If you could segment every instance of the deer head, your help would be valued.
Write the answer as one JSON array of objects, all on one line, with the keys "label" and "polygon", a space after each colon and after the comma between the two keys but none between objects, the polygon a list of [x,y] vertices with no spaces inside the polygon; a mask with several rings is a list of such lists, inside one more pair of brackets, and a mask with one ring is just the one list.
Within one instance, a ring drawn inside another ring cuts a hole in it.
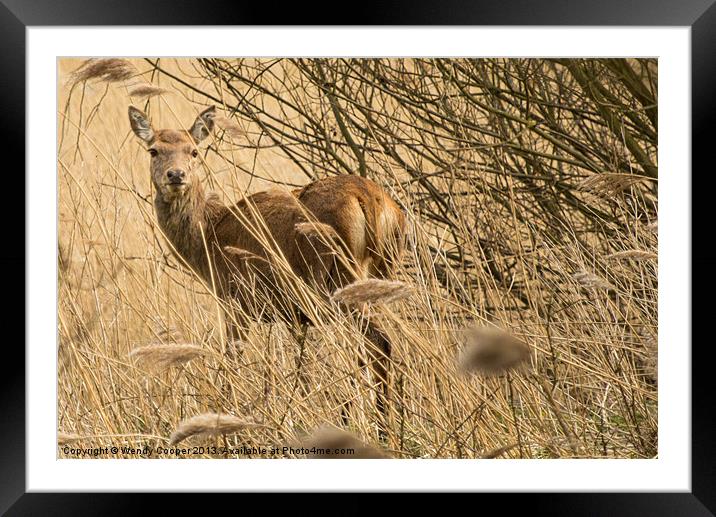
[{"label": "deer head", "polygon": [[167,203],[183,196],[199,181],[194,173],[198,160],[198,144],[208,136],[213,129],[216,109],[212,106],[200,113],[191,127],[187,130],[162,129],[155,130],[146,114],[140,110],[130,106],[128,112],[131,127],[136,136],[145,143],[152,159],[150,167],[152,180],[157,191]]}]

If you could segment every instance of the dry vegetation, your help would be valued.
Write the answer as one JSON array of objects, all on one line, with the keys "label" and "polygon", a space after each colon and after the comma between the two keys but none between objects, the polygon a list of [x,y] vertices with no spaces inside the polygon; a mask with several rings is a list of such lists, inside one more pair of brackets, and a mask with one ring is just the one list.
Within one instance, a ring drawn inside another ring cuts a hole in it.
[{"label": "dry vegetation", "polygon": [[[63,60],[59,63],[58,126],[59,238],[58,441],[76,447],[167,446],[171,443],[270,446],[310,442],[355,443],[370,457],[421,458],[549,458],[594,457],[647,458],[657,455],[656,341],[657,337],[657,65],[655,60],[387,60],[115,59],[91,61]],[[217,130],[203,150],[206,187],[228,202],[270,187],[290,188],[332,174],[361,174],[376,181],[401,203],[409,218],[408,248],[395,283],[354,285],[333,298],[359,305],[347,317],[297,288],[298,304],[311,304],[316,325],[301,336],[291,324],[255,324],[235,368],[228,358],[220,301],[175,257],[155,221],[147,154],[131,134],[126,111],[131,103],[150,114],[158,127],[183,127],[210,103],[221,109]],[[367,314],[379,321],[394,342],[387,441],[377,440],[374,385],[355,359],[366,354],[360,330]],[[348,425],[340,419],[347,407]]]}]

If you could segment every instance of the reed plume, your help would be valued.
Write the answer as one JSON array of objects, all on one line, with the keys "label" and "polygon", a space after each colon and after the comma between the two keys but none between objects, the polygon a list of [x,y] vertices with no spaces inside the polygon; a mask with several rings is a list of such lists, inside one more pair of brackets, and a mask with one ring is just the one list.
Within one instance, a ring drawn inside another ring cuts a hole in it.
[{"label": "reed plume", "polygon": [[167,89],[154,85],[150,83],[144,83],[133,87],[130,89],[129,94],[132,97],[148,99],[149,98],[167,93],[171,93],[171,91]]},{"label": "reed plume", "polygon": [[598,288],[603,289],[613,289],[614,287],[608,282],[602,278],[595,274],[584,270],[574,274],[572,277],[575,281],[583,287],[590,289]]},{"label": "reed plume", "polygon": [[647,378],[654,382],[653,383],[658,385],[658,341],[652,336],[647,336],[644,340],[644,349],[643,370]]},{"label": "reed plume", "polygon": [[331,297],[334,301],[348,305],[361,305],[366,303],[381,304],[386,304],[406,298],[413,294],[414,288],[404,282],[378,279],[367,279],[365,280],[359,280],[335,291]]},{"label": "reed plume", "polygon": [[75,442],[81,439],[82,437],[76,434],[72,433],[66,433],[60,431],[57,435],[57,441],[60,446]]},{"label": "reed plume", "polygon": [[223,248],[224,252],[232,256],[233,258],[241,260],[259,260],[264,262],[268,262],[265,258],[255,254],[247,250],[231,246],[224,246]]},{"label": "reed plume", "polygon": [[481,456],[482,459],[493,459],[498,457],[504,454],[514,448],[519,444],[516,443],[512,443],[507,445],[498,447],[487,451],[482,453]]},{"label": "reed plume", "polygon": [[605,258],[612,260],[624,260],[628,259],[635,260],[653,260],[657,258],[657,254],[653,252],[642,250],[633,249],[631,250],[626,250],[610,254]]},{"label": "reed plume", "polygon": [[311,449],[314,448],[321,450],[308,455],[309,458],[326,459],[385,459],[390,458],[387,452],[367,444],[349,432],[345,431],[329,426],[322,426],[314,431],[310,436],[306,438],[301,442],[301,446]]},{"label": "reed plume", "polygon": [[326,224],[315,222],[304,222],[302,223],[298,223],[294,226],[298,232],[309,237],[320,237],[337,239],[338,235],[334,228]]},{"label": "reed plume", "polygon": [[137,74],[137,70],[128,60],[120,58],[103,58],[99,59],[93,58],[87,60],[70,75],[71,82],[75,84],[93,79],[96,79],[107,82],[120,82],[128,79]]},{"label": "reed plume", "polygon": [[158,325],[155,327],[155,331],[159,339],[163,342],[168,342],[176,344],[187,341],[184,335],[181,330],[174,326]]},{"label": "reed plume", "polygon": [[502,330],[489,327],[469,329],[466,334],[466,344],[459,357],[459,364],[462,372],[475,373],[485,376],[496,376],[518,367],[527,362],[531,354],[530,347],[523,341]]},{"label": "reed plume", "polygon": [[204,355],[205,351],[199,346],[191,344],[165,344],[159,343],[138,347],[132,350],[128,356],[144,366],[161,370],[174,366],[183,364],[197,357]]},{"label": "reed plume", "polygon": [[264,428],[264,425],[244,420],[234,416],[225,414],[209,413],[205,413],[182,421],[170,437],[170,445],[175,445],[179,443],[190,436],[203,435],[224,435],[231,434],[250,429]]},{"label": "reed plume", "polygon": [[632,174],[618,173],[599,173],[587,177],[578,184],[578,190],[589,191],[597,194],[612,195],[622,192],[644,180],[646,178]]},{"label": "reed plume", "polygon": [[233,139],[243,138],[247,136],[247,132],[242,128],[233,120],[227,117],[223,116],[216,116],[214,119],[215,124]]}]

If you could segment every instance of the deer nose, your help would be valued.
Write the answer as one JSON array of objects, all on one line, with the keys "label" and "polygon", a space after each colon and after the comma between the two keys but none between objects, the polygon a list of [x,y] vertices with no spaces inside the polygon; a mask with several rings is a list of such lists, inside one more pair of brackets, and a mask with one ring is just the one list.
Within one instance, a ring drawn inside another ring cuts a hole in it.
[{"label": "deer nose", "polygon": [[167,170],[167,177],[170,183],[183,183],[185,176],[185,171],[178,169]]}]

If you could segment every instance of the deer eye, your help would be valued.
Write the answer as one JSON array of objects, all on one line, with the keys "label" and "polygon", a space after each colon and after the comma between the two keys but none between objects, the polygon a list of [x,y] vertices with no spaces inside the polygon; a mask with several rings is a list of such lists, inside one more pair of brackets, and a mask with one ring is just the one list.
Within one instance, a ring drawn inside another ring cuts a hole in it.
[{"label": "deer eye", "polygon": [[198,156],[198,150],[194,149],[191,151],[191,155],[194,159],[195,158]]},{"label": "deer eye", "polygon": [[151,148],[147,151],[149,152],[151,157],[156,157],[158,155],[158,151],[156,149],[152,148]]}]

